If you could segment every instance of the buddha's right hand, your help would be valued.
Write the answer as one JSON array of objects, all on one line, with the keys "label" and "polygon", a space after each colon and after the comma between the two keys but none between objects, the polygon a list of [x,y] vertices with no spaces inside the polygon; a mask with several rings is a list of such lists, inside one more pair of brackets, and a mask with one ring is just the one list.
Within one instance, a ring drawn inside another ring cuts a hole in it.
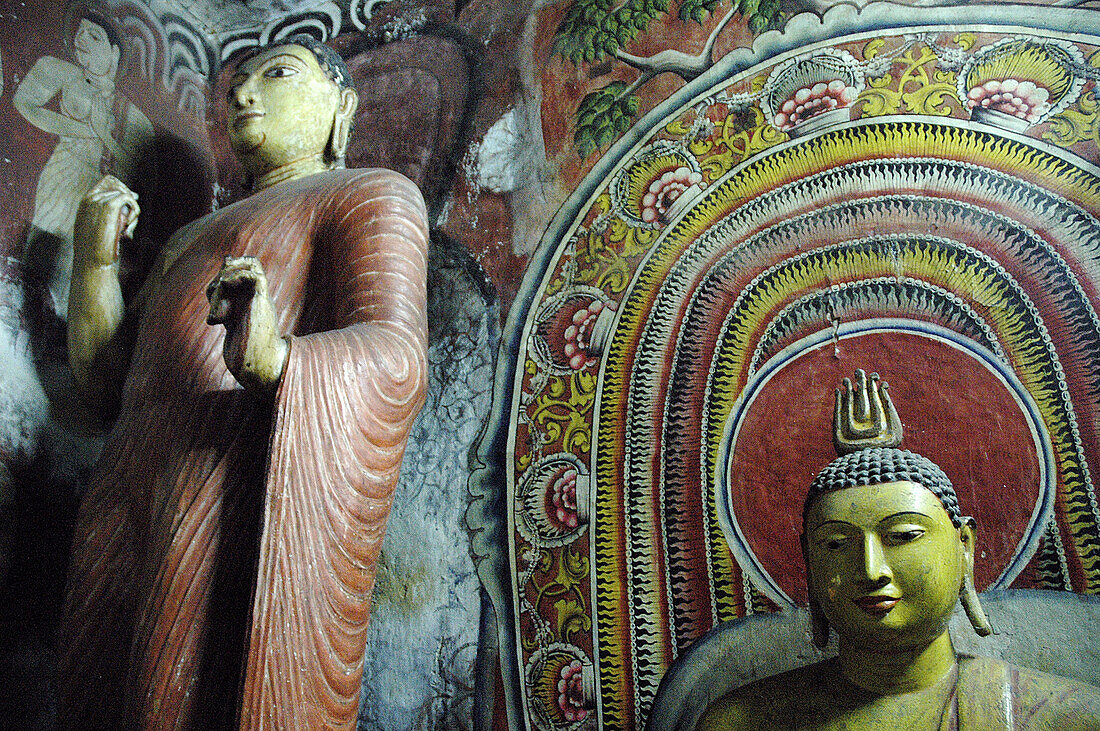
[{"label": "buddha's right hand", "polygon": [[266,275],[259,260],[252,256],[237,257],[227,256],[220,270],[209,283],[206,291],[210,306],[207,322],[211,325],[224,324],[226,332],[223,348],[223,357],[227,368],[242,386],[249,389],[270,390],[278,386],[287,362],[288,342],[280,336],[276,306],[269,292]]},{"label": "buddha's right hand", "polygon": [[89,191],[81,201],[74,223],[74,251],[68,314],[68,342],[70,363],[78,389],[95,402],[102,400],[113,401],[118,391],[118,365],[128,359],[128,346],[121,346],[116,337],[125,312],[117,266],[120,238],[132,236],[139,212],[136,195],[116,178],[107,175]]},{"label": "buddha's right hand", "polygon": [[78,267],[94,267],[114,264],[119,258],[119,242],[122,237],[131,238],[137,223],[140,210],[137,200],[137,195],[114,176],[106,175],[82,198],[74,224],[74,264]]}]

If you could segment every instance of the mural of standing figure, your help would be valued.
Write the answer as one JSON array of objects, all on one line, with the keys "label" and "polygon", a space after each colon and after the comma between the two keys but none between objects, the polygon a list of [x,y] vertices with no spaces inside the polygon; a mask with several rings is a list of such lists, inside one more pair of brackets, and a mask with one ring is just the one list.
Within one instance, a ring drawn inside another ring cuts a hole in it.
[{"label": "mural of standing figure", "polygon": [[118,282],[118,241],[134,229],[138,198],[115,178],[104,178],[84,199],[77,215],[75,263],[69,310],[69,347],[74,376],[82,389],[101,398],[121,391],[116,422],[79,512],[60,636],[61,723],[68,727],[149,728],[351,728],[355,725],[375,567],[410,426],[424,399],[426,372],[426,210],[416,185],[390,170],[340,170],[358,97],[340,57],[306,36],[295,36],[245,58],[236,69],[228,96],[228,138],[253,185],[252,195],[184,227],[170,239],[141,291],[124,307]]},{"label": "mural of standing figure", "polygon": [[12,96],[14,107],[34,126],[60,138],[39,175],[32,221],[27,243],[27,258],[43,269],[42,276],[49,276],[48,287],[55,312],[65,318],[73,254],[73,223],[80,200],[105,173],[111,173],[130,184],[138,153],[154,135],[151,123],[138,108],[115,90],[122,50],[120,37],[111,24],[98,14],[86,10],[78,25],[71,45],[76,64],[49,55],[37,59]]}]

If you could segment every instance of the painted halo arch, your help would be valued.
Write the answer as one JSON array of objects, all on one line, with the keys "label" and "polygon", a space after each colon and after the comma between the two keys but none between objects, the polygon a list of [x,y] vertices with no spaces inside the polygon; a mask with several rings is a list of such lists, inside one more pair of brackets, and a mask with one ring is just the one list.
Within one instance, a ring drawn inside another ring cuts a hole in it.
[{"label": "painted halo arch", "polygon": [[736,515],[731,507],[729,470],[743,418],[762,389],[788,363],[826,344],[854,336],[888,332],[910,332],[937,339],[977,361],[998,379],[1014,398],[1030,428],[1038,462],[1038,496],[1023,536],[1018,543],[1013,556],[988,589],[1007,589],[1034,554],[1052,513],[1056,487],[1055,481],[1056,467],[1050,439],[1038,408],[1013,371],[998,357],[983,347],[951,330],[928,322],[890,318],[841,323],[836,331],[822,330],[787,346],[763,364],[747,384],[725,424],[721,449],[714,470],[714,498],[718,506],[718,518],[731,551],[754,585],[780,606],[792,607],[797,605],[763,567],[741,529]]},{"label": "painted halo arch", "polygon": [[[522,726],[525,716],[521,667],[524,655],[514,621],[521,613],[515,603],[523,589],[516,586],[513,525],[505,492],[513,489],[516,481],[515,465],[509,462],[516,447],[516,434],[510,429],[521,406],[518,395],[524,361],[509,356],[524,352],[530,332],[530,314],[542,297],[547,280],[583,224],[589,205],[630,156],[651,142],[657,129],[679,112],[703,99],[708,91],[735,77],[743,78],[754,68],[773,64],[823,41],[860,40],[881,32],[899,33],[906,29],[942,31],[972,25],[1003,33],[1068,32],[1100,37],[1100,23],[1097,14],[1074,9],[1052,8],[1037,18],[1031,8],[970,6],[951,8],[949,13],[940,8],[905,8],[903,13],[889,3],[872,3],[862,8],[841,4],[829,9],[822,17],[810,14],[793,17],[782,32],[769,32],[758,38],[752,49],[735,49],[699,78],[685,85],[636,123],[591,169],[549,224],[525,276],[521,291],[504,327],[494,391],[494,413],[477,447],[476,458],[482,464],[469,479],[473,499],[468,515],[479,574],[502,620],[499,626],[503,680],[510,723]],[[601,695],[596,695],[597,719],[609,723],[624,716],[609,715]],[[607,359],[606,352],[598,367],[602,376]],[[595,652],[593,662],[601,663],[600,652]]]}]

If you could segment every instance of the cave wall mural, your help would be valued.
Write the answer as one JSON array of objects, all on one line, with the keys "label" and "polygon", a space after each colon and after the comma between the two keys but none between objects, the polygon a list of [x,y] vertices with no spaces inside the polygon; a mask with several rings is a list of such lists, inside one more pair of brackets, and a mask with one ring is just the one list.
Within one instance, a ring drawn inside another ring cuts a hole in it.
[{"label": "cave wall mural", "polygon": [[[565,0],[539,4],[489,0],[108,0],[38,3],[0,2],[0,384],[0,713],[27,728],[50,728],[52,641],[73,513],[101,437],[100,427],[72,401],[52,248],[28,257],[40,179],[64,137],[27,118],[43,107],[78,119],[95,106],[100,143],[85,167],[133,177],[142,197],[142,226],[125,256],[134,288],[169,232],[242,194],[245,183],[218,134],[226,66],[235,51],[302,31],[330,43],[348,59],[362,98],[349,164],[392,166],[420,183],[432,214],[430,395],[411,437],[379,574],[359,724],[363,728],[642,728],[666,670],[699,637],[722,621],[805,603],[798,539],[801,504],[811,478],[832,456],[829,421],[835,382],[860,367],[888,381],[906,431],[906,445],[944,466],[979,525],[978,588],[1038,588],[1092,595],[1100,590],[1100,518],[1093,479],[1100,448],[1097,192],[1100,185],[1100,12],[1092,2],[957,4],[940,7],[820,0]],[[38,60],[62,69],[84,69],[76,44],[84,8],[105,16],[122,43],[114,85],[94,105],[63,98],[64,72],[31,73]]]},{"label": "cave wall mural", "polygon": [[[481,526],[482,575],[499,608],[502,669],[510,718],[531,728],[642,727],[665,670],[692,642],[721,621],[806,603],[800,550],[801,506],[813,475],[831,460],[832,388],[859,367],[888,380],[906,431],[905,445],[944,466],[980,527],[979,589],[1038,588],[1095,594],[1100,586],[1100,521],[1093,478],[1100,457],[1097,427],[1098,148],[1096,91],[1100,16],[1091,10],[1001,6],[917,8],[880,3],[784,17],[760,4],[755,42],[710,60],[726,19],[720,11],[699,56],[664,54],[661,71],[688,81],[657,100],[637,96],[658,63],[621,51],[622,32],[608,46],[603,71],[627,75],[575,97],[574,160],[595,159],[542,237],[506,327],[490,432],[482,443],[483,471],[474,475],[471,523]],[[569,44],[587,36],[572,24],[577,3],[543,28],[556,52],[583,66],[601,57]]]}]

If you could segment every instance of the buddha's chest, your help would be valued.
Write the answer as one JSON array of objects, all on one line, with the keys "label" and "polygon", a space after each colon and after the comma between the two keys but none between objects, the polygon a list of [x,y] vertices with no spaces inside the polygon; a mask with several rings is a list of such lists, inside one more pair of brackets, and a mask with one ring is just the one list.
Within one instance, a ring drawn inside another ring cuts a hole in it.
[{"label": "buddha's chest", "polygon": [[215,216],[194,227],[172,244],[174,250],[166,252],[164,266],[143,310],[130,375],[142,382],[142,388],[163,381],[189,384],[199,390],[236,388],[235,380],[228,373],[220,356],[225,329],[208,324],[209,305],[206,292],[208,284],[218,273],[227,257],[252,256],[259,260],[265,274],[267,290],[274,300],[281,332],[293,332],[308,297],[306,285],[314,246],[313,230],[286,211],[227,210],[225,216]]},{"label": "buddha's chest", "polygon": [[[958,731],[957,689],[953,673],[931,687],[910,693],[872,697],[848,697],[842,694],[818,698],[804,698],[802,702],[789,706],[761,728],[785,728],[830,731],[854,730],[867,731]],[[779,716],[786,716],[786,722],[781,722]]]}]

